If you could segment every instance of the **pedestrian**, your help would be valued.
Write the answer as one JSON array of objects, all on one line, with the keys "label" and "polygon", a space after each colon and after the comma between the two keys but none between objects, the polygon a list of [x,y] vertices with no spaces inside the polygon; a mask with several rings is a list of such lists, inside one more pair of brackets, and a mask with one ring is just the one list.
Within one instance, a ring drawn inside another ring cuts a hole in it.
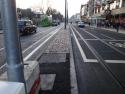
[{"label": "pedestrian", "polygon": [[118,21],[116,24],[116,30],[118,33],[120,24]]},{"label": "pedestrian", "polygon": [[113,29],[115,29],[115,22],[113,22]]},{"label": "pedestrian", "polygon": [[90,23],[89,21],[89,25],[90,27]]}]

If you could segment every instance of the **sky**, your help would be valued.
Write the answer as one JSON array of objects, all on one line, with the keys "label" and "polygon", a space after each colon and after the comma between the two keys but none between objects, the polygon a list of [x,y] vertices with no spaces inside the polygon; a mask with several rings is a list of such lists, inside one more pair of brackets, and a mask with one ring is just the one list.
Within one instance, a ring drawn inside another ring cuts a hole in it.
[{"label": "sky", "polygon": [[[64,16],[65,10],[65,0],[16,0],[17,6],[18,7],[26,9],[27,8],[44,8],[44,10],[46,10],[47,6],[51,6],[51,7],[56,9],[62,13]],[[69,17],[70,17],[76,13],[79,13],[80,12],[80,8],[81,4],[86,4],[88,0],[67,0],[68,2],[68,7]]]}]

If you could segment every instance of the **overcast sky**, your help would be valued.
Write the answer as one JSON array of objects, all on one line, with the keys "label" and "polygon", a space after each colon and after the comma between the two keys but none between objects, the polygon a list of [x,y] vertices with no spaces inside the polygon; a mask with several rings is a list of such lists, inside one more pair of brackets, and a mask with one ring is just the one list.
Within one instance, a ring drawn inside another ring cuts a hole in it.
[{"label": "overcast sky", "polygon": [[[65,0],[16,0],[17,4],[17,7],[24,8],[39,7],[44,6],[44,8],[45,10],[47,6],[51,6],[51,7],[56,9],[62,13],[64,16],[65,11],[64,13],[65,8],[64,10],[64,5],[65,3],[64,2]],[[75,14],[75,13],[79,13],[80,12],[80,8],[81,4],[85,4],[88,0],[68,0],[69,14],[69,16],[71,16]],[[48,5],[47,2],[48,1]]]}]

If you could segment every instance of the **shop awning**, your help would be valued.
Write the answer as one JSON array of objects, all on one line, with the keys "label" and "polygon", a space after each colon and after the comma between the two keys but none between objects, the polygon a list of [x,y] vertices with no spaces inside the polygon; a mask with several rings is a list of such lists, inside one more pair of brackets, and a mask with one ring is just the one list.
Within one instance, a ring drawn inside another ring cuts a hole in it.
[{"label": "shop awning", "polygon": [[112,15],[125,14],[125,7],[117,9],[114,9],[111,11]]},{"label": "shop awning", "polygon": [[93,16],[89,17],[89,19],[106,19],[104,17],[100,16]]}]

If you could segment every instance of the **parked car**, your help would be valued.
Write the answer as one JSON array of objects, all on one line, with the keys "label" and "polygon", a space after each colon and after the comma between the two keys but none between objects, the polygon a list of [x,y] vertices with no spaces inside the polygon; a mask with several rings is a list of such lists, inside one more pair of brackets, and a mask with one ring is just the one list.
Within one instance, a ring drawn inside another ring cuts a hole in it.
[{"label": "parked car", "polygon": [[85,27],[85,26],[84,22],[78,22],[78,27]]},{"label": "parked car", "polygon": [[18,23],[18,28],[20,33],[23,34],[36,33],[37,27],[38,26],[35,26],[31,20],[18,20],[17,25]]}]

